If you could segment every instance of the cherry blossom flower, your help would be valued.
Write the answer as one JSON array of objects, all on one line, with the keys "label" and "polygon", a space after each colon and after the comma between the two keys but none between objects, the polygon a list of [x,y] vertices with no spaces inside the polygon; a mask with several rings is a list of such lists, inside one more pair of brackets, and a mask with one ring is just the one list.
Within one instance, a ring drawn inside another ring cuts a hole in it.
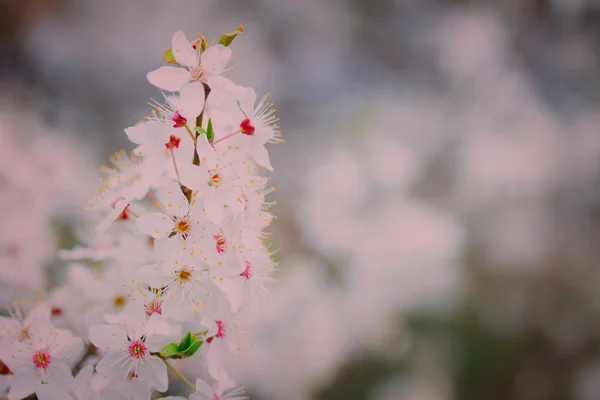
[{"label": "cherry blossom flower", "polygon": [[56,386],[58,390],[67,391],[71,390],[74,380],[71,374],[69,364],[72,360],[76,360],[83,352],[83,343],[81,339],[72,335],[69,331],[55,328],[50,321],[42,318],[33,320],[28,330],[29,340],[13,342],[5,340],[0,341],[0,357],[15,375],[11,380],[11,386],[8,396],[9,400],[20,399],[38,391],[46,385]]},{"label": "cherry blossom flower", "polygon": [[155,86],[172,92],[184,90],[186,85],[196,82],[201,82],[206,83],[211,87],[218,83],[232,54],[231,49],[222,45],[212,45],[200,55],[199,48],[194,48],[181,31],[177,31],[172,38],[172,52],[177,62],[182,67],[167,66],[161,67],[147,74],[148,81]]}]

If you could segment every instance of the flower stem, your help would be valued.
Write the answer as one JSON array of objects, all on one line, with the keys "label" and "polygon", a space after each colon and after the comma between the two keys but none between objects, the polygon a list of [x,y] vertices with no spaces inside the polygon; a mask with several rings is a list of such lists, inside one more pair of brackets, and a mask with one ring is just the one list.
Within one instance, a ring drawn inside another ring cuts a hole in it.
[{"label": "flower stem", "polygon": [[237,130],[217,140],[212,144],[213,146],[220,142],[225,140],[236,135],[237,134],[241,132],[241,130]]},{"label": "flower stem", "polygon": [[170,363],[164,358],[161,357],[161,358],[168,368],[174,373],[189,387],[194,391],[196,391],[196,388],[194,384],[193,384],[180,372]]},{"label": "flower stem", "polygon": [[195,145],[196,141],[196,137],[195,135],[187,125],[186,123],[185,125],[184,125],[187,131],[192,139]]},{"label": "flower stem", "polygon": [[173,150],[172,148],[169,149],[173,163],[177,177],[178,182],[180,182],[179,173],[176,162]]}]

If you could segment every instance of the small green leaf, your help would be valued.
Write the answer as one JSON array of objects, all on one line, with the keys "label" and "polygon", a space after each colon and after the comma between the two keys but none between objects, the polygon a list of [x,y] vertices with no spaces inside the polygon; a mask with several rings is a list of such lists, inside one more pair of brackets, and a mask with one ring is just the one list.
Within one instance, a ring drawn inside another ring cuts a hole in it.
[{"label": "small green leaf", "polygon": [[178,65],[177,61],[176,61],[171,49],[168,49],[164,51],[163,58],[165,62],[170,64],[174,64]]},{"label": "small green leaf", "polygon": [[193,356],[199,349],[204,342],[205,341],[200,340],[199,341],[195,341],[187,350],[183,352],[183,357],[185,358]]},{"label": "small green leaf", "polygon": [[195,340],[195,336],[193,336],[191,332],[188,332],[184,338],[181,341],[178,346],[178,350],[179,352],[183,352],[189,348],[192,345]]},{"label": "small green leaf", "polygon": [[239,25],[235,30],[228,33],[223,34],[218,43],[224,46],[229,46],[236,37],[236,36],[241,33],[245,31],[243,25]]},{"label": "small green leaf", "polygon": [[160,352],[161,357],[165,358],[169,358],[174,356],[180,353],[179,348],[178,350],[178,345],[174,343],[170,343],[163,347],[163,348]]},{"label": "small green leaf", "polygon": [[196,127],[195,130],[199,135],[206,134],[206,131],[201,127]]},{"label": "small green leaf", "polygon": [[214,139],[214,132],[211,119],[210,120],[209,118],[206,132],[208,140],[212,143],[212,142]]}]

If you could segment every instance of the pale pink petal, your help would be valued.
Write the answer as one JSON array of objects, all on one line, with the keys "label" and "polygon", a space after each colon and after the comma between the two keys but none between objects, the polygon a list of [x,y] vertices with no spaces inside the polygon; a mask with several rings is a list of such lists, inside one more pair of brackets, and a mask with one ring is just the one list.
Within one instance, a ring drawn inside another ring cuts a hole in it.
[{"label": "pale pink petal", "polygon": [[205,92],[204,85],[200,82],[193,82],[181,87],[180,96],[177,103],[178,105],[179,113],[189,121],[191,122],[197,118],[203,110],[205,102]]},{"label": "pale pink petal", "polygon": [[203,400],[208,399],[212,400],[214,395],[214,391],[213,390],[208,383],[200,379],[197,379],[195,384],[196,388],[196,392],[190,395],[190,400]]},{"label": "pale pink petal", "polygon": [[259,165],[273,172],[273,168],[271,165],[268,152],[264,146],[258,142],[254,142],[252,147],[252,151],[251,155],[253,160]]},{"label": "pale pink petal", "polygon": [[221,74],[225,68],[226,65],[231,58],[232,52],[230,48],[219,44],[208,47],[201,57],[201,64],[204,69],[208,72],[212,74]]},{"label": "pale pink petal", "polygon": [[64,390],[71,391],[73,387],[74,381],[70,368],[63,362],[56,362],[52,361],[50,367],[47,371],[48,377],[48,381],[53,384],[58,386]]},{"label": "pale pink petal", "polygon": [[216,187],[211,187],[205,192],[204,201],[204,207],[206,214],[210,221],[217,225],[220,225],[223,215],[223,204],[218,198],[216,194]]},{"label": "pale pink petal", "polygon": [[206,185],[209,177],[207,168],[200,167],[189,163],[188,164],[184,164],[179,167],[179,171],[180,181],[184,186],[194,191]]},{"label": "pale pink petal", "polygon": [[38,372],[37,368],[32,367],[13,376],[13,378],[11,381],[11,387],[8,396],[8,400],[18,400],[22,399],[35,392],[36,388],[40,383],[40,378],[37,376]]},{"label": "pale pink petal", "polygon": [[173,92],[178,91],[186,84],[190,81],[190,74],[186,69],[177,67],[163,66],[147,74],[148,81],[153,85],[159,88]]},{"label": "pale pink petal", "polygon": [[161,207],[165,208],[168,213],[173,216],[182,216],[186,214],[189,208],[189,203],[186,197],[183,193],[178,183],[176,182],[172,182],[167,185],[165,190],[159,191],[157,194],[158,199],[161,204]]},{"label": "pale pink petal", "polygon": [[124,362],[123,358],[123,354],[115,353],[109,353],[104,356],[96,366],[96,371],[103,375],[110,381],[116,379],[121,379],[127,377],[130,366],[130,362]]},{"label": "pale pink petal", "polygon": [[125,132],[127,136],[130,141],[136,144],[143,144],[146,140],[147,136],[145,124],[139,124],[134,126],[126,128]]},{"label": "pale pink petal", "polygon": [[96,325],[89,328],[89,338],[90,342],[103,351],[108,352],[114,352],[126,350],[126,331],[117,325]]},{"label": "pale pink petal", "polygon": [[185,36],[183,32],[179,31],[174,33],[172,37],[172,52],[175,59],[179,64],[189,67],[193,67],[198,65],[198,59],[196,51],[188,40]]},{"label": "pale pink petal", "polygon": [[212,169],[216,168],[217,164],[217,155],[214,149],[208,141],[206,135],[200,135],[197,139],[196,145],[196,149],[200,162],[201,166],[208,169]]},{"label": "pale pink petal", "polygon": [[45,384],[37,387],[36,391],[36,395],[38,400],[72,400],[73,398],[64,390],[60,387],[54,384]]},{"label": "pale pink petal", "polygon": [[173,228],[173,221],[164,214],[160,213],[148,213],[136,219],[136,225],[141,232],[147,235],[151,236],[155,238],[160,238],[167,237],[171,232]]},{"label": "pale pink petal", "polygon": [[164,393],[168,388],[168,379],[166,365],[157,357],[153,356],[149,356],[145,358],[144,362],[139,364],[137,370],[137,374],[139,379],[159,391]]}]

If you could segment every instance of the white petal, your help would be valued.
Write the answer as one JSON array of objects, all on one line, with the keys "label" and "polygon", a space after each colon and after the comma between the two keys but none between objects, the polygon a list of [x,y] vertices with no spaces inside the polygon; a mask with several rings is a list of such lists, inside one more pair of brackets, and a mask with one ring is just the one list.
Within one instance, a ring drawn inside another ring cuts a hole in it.
[{"label": "white petal", "polygon": [[186,163],[179,166],[179,172],[180,180],[181,184],[194,191],[195,191],[202,187],[206,186],[209,178],[207,168],[197,166],[190,163]]},{"label": "white petal", "polygon": [[73,336],[70,331],[62,329],[58,329],[55,334],[53,343],[49,346],[48,350],[52,356],[57,359],[69,361],[70,360],[78,360],[84,351],[84,345],[81,338]]},{"label": "white petal", "polygon": [[215,150],[208,141],[207,136],[205,135],[200,135],[197,139],[196,146],[196,150],[199,157],[201,166],[210,169],[214,169],[217,164],[217,155]]},{"label": "white petal", "polygon": [[39,400],[71,400],[74,398],[65,391],[58,386],[54,384],[44,384],[39,386],[36,390],[36,395]]},{"label": "white petal", "polygon": [[198,65],[198,59],[196,51],[188,40],[185,36],[183,32],[179,31],[174,33],[172,37],[172,52],[175,59],[179,64],[189,67],[193,67]]},{"label": "white petal", "polygon": [[130,141],[136,144],[143,144],[147,137],[145,124],[139,124],[134,126],[126,128],[125,131],[126,135]]},{"label": "white petal", "polygon": [[231,59],[232,53],[231,49],[222,45],[218,44],[209,47],[201,56],[201,64],[203,68],[207,71],[212,74],[221,74],[225,68],[227,62]]},{"label": "white petal", "polygon": [[252,149],[252,158],[258,165],[262,166],[271,171],[273,171],[273,167],[271,165],[269,158],[269,153],[263,145],[258,142],[254,142]]},{"label": "white petal", "polygon": [[110,381],[120,378],[124,378],[126,377],[130,367],[130,362],[125,362],[123,359],[123,354],[115,353],[109,353],[104,356],[96,366],[96,370],[104,376]]},{"label": "white petal", "polygon": [[151,390],[149,386],[145,383],[137,379],[131,382],[131,387],[133,396],[133,400],[147,400],[151,398]]},{"label": "white petal", "polygon": [[74,380],[69,367],[63,362],[56,362],[52,361],[50,367],[47,372],[48,374],[49,383],[54,384],[65,390],[70,392],[73,388]]},{"label": "white petal", "polygon": [[108,352],[116,352],[125,350],[126,332],[121,327],[114,325],[96,325],[89,328],[89,336],[90,342],[103,351]]},{"label": "white petal", "polygon": [[161,206],[165,208],[170,215],[175,216],[183,216],[188,212],[189,208],[189,203],[186,197],[183,193],[178,183],[176,182],[172,182],[167,185],[165,189],[158,192],[157,194],[158,200],[161,204]]},{"label": "white petal", "polygon": [[137,370],[137,374],[140,380],[155,388],[157,391],[163,392],[168,389],[168,379],[166,365],[157,357],[153,356],[149,356],[144,359],[144,362],[139,364]]},{"label": "white petal", "polygon": [[136,225],[141,232],[147,235],[151,236],[155,238],[160,238],[167,237],[171,232],[173,228],[173,221],[163,213],[149,213],[142,216],[135,221]]},{"label": "white petal", "polygon": [[167,66],[163,66],[147,74],[148,81],[153,85],[159,88],[173,92],[178,91],[186,84],[190,81],[190,74],[186,69],[182,68]]},{"label": "white petal", "polygon": [[205,193],[204,202],[204,206],[206,214],[210,221],[217,225],[220,225],[223,215],[223,203],[219,199],[216,194],[216,187],[210,187]]},{"label": "white petal", "polygon": [[196,392],[195,392],[190,396],[190,400],[199,400],[210,399],[212,400],[214,395],[214,391],[207,382],[200,379],[197,379],[195,384],[196,388]]},{"label": "white petal", "polygon": [[13,376],[11,383],[11,387],[8,396],[8,400],[20,400],[35,392],[36,388],[40,383],[40,379],[37,375],[37,368],[28,368],[27,370]]},{"label": "white petal", "polygon": [[205,103],[205,92],[204,85],[200,82],[193,82],[181,87],[180,96],[177,103],[180,114],[191,122],[197,118],[203,110]]}]

